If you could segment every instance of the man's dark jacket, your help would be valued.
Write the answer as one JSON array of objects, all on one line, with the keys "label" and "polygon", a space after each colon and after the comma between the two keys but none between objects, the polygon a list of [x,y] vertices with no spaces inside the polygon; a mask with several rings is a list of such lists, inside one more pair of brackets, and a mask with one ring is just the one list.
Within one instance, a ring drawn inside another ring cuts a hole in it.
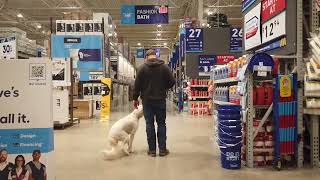
[{"label": "man's dark jacket", "polygon": [[174,86],[175,82],[175,80],[168,66],[162,60],[158,59],[150,59],[138,69],[138,70],[135,82],[134,89],[133,100],[137,100],[140,95],[144,103],[150,103],[165,102],[166,97],[167,95],[167,91]]}]

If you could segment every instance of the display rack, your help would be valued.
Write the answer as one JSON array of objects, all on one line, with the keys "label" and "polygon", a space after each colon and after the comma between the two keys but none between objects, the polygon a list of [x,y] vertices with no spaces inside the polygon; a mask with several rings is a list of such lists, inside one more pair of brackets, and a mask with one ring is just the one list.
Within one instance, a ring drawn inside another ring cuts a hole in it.
[{"label": "display rack", "polygon": [[[320,167],[319,156],[319,125],[320,113],[319,109],[315,109],[305,108],[303,110],[305,114],[310,116],[309,122],[310,140],[310,151],[311,151],[310,155],[311,165],[314,167]],[[313,34],[314,33],[318,32],[319,28],[319,16],[317,6],[317,0],[309,0],[310,8],[310,30]],[[307,97],[319,97],[319,93],[305,93],[306,98]],[[298,0],[298,4],[302,12],[302,1],[302,0]],[[304,66],[304,63],[299,65]],[[304,69],[301,68],[302,73]],[[303,80],[303,77],[299,77],[302,78]],[[299,37],[299,32],[298,35]],[[304,102],[299,102],[302,103]]]}]

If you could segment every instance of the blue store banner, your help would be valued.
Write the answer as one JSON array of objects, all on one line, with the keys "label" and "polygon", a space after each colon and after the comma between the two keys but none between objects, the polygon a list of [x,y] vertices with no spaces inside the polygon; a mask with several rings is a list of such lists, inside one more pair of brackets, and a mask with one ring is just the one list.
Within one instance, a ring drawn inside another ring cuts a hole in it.
[{"label": "blue store banner", "polygon": [[179,44],[180,50],[179,49],[180,52],[180,58],[183,60],[185,56],[185,34],[180,34],[180,46]]},{"label": "blue store banner", "polygon": [[204,37],[203,33],[203,29],[201,28],[187,28],[186,31],[186,52],[197,53],[203,52],[203,37]]},{"label": "blue store banner", "polygon": [[256,0],[242,0],[242,12],[243,12],[251,6]]},{"label": "blue store banner", "polygon": [[203,73],[204,71],[204,73],[209,72],[213,69],[215,64],[216,64],[216,56],[214,55],[199,55],[199,73]]},{"label": "blue store banner", "polygon": [[242,28],[230,28],[230,52],[242,52],[243,32]]},{"label": "blue store banner", "polygon": [[121,8],[121,24],[167,24],[169,23],[169,19],[168,6],[147,5],[136,5],[138,6],[132,5],[122,5]]},{"label": "blue store banner", "polygon": [[137,58],[144,58],[144,49],[142,48],[138,48],[137,51]]},{"label": "blue store banner", "polygon": [[135,24],[136,15],[135,14],[135,6],[133,5],[122,5],[121,8],[121,24]]},{"label": "blue store banner", "polygon": [[73,58],[73,68],[80,72],[80,81],[88,81],[90,80],[89,76],[90,72],[103,72],[102,51],[101,53],[103,40],[102,36],[98,35],[76,35],[72,36],[68,35],[52,35],[51,48],[52,46],[52,59],[64,59]]}]

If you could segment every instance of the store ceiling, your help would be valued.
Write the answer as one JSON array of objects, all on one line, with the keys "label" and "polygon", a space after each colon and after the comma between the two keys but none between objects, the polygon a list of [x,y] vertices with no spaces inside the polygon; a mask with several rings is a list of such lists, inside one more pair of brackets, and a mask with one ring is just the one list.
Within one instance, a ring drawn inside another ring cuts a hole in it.
[{"label": "store ceiling", "polygon": [[[80,14],[81,19],[87,18],[90,19],[92,12],[106,12],[110,14],[117,26],[116,30],[119,37],[122,37],[127,40],[132,47],[137,46],[137,43],[141,43],[144,46],[159,46],[165,43],[172,43],[177,34],[179,23],[184,17],[198,17],[198,0],[0,0],[0,8],[4,5],[0,12],[0,27],[6,27],[13,26],[18,27],[23,30],[27,31],[28,37],[32,39],[42,39],[47,38],[50,31],[50,18],[57,19],[62,19],[71,12]],[[158,27],[155,25],[120,25],[120,8],[122,4],[153,4],[169,4],[169,24]],[[242,0],[203,0],[204,19],[206,19],[208,11],[226,13],[230,18],[230,23],[237,25],[241,25],[241,7],[240,7]],[[16,17],[20,12],[23,16],[23,18]],[[161,31],[161,36],[157,37],[158,32]],[[41,28],[36,27],[41,24]]]}]

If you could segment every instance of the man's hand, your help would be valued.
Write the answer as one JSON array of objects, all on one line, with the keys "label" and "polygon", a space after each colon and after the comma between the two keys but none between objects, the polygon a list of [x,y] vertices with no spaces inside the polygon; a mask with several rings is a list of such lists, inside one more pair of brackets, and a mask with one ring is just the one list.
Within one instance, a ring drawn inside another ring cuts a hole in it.
[{"label": "man's hand", "polygon": [[138,109],[139,103],[139,101],[138,100],[134,100],[133,103],[135,109]]}]

